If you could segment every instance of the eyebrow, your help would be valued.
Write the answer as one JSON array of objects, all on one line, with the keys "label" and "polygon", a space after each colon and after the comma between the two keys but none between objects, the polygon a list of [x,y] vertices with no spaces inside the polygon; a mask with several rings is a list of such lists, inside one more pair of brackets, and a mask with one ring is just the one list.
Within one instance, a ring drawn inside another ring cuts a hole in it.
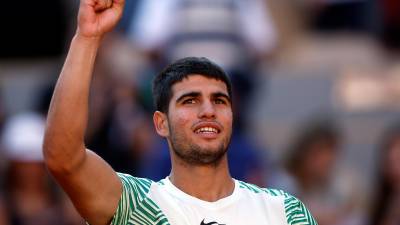
[{"label": "eyebrow", "polygon": [[[188,97],[198,97],[202,94],[199,92],[193,91],[191,92],[190,92],[183,94],[178,98],[177,98],[176,102],[179,102]],[[226,94],[222,92],[214,92],[216,93],[212,93],[211,97],[213,98],[217,98],[222,97],[226,99],[231,103],[231,98]]]},{"label": "eyebrow", "polygon": [[176,101],[176,102],[180,102],[181,101],[185,98],[190,97],[197,97],[201,95],[200,92],[197,92],[193,91],[191,92],[185,93],[180,96]]},{"label": "eyebrow", "polygon": [[213,98],[217,98],[222,97],[226,99],[231,103],[231,98],[226,94],[222,92],[215,92],[217,93],[213,93],[212,96]]}]

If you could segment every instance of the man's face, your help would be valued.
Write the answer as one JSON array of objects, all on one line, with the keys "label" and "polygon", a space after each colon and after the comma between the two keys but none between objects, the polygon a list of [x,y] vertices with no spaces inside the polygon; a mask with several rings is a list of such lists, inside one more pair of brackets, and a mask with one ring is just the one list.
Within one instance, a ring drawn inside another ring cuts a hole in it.
[{"label": "man's face", "polygon": [[231,101],[226,86],[224,82],[199,75],[193,75],[172,86],[172,97],[169,104],[169,110],[167,115],[168,129],[168,133],[167,138],[172,149],[177,156],[187,162],[193,164],[205,165],[216,163],[225,155],[229,144],[232,131],[232,114]]}]

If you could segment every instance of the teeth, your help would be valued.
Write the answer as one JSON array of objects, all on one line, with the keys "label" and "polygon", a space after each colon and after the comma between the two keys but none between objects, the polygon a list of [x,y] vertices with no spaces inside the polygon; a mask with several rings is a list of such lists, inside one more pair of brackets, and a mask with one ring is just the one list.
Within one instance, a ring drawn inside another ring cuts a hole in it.
[{"label": "teeth", "polygon": [[197,128],[196,133],[205,133],[207,132],[218,133],[218,130],[214,128],[210,127],[203,127],[198,129]]}]

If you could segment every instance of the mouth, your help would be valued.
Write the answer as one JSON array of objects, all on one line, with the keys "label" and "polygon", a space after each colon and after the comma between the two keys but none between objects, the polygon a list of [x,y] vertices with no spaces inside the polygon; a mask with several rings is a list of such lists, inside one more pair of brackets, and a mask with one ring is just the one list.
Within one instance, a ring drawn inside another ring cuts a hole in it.
[{"label": "mouth", "polygon": [[197,129],[194,132],[197,134],[206,133],[204,134],[208,133],[212,133],[216,134],[220,133],[220,130],[216,128],[212,127],[201,127]]},{"label": "mouth", "polygon": [[215,138],[221,133],[222,129],[222,127],[216,122],[201,122],[197,124],[196,124],[193,130],[194,133],[208,139],[211,138]]}]

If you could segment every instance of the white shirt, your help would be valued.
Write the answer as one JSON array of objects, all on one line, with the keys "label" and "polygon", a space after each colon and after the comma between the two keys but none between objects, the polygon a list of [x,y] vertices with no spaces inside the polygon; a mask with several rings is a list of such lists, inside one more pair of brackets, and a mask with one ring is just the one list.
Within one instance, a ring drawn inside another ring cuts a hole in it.
[{"label": "white shirt", "polygon": [[148,179],[138,178],[125,174],[118,174],[123,184],[123,192],[118,207],[111,224],[113,225],[136,224],[144,225],[150,224],[193,225],[234,225],[271,224],[275,225],[302,224],[308,224],[312,225],[317,224],[309,212],[299,200],[292,196],[282,191],[271,189],[260,188],[255,185],[249,184],[241,181],[235,180],[235,187],[232,194],[215,202],[209,202],[198,199],[183,192],[176,187],[166,178],[158,182],[154,182]]}]

